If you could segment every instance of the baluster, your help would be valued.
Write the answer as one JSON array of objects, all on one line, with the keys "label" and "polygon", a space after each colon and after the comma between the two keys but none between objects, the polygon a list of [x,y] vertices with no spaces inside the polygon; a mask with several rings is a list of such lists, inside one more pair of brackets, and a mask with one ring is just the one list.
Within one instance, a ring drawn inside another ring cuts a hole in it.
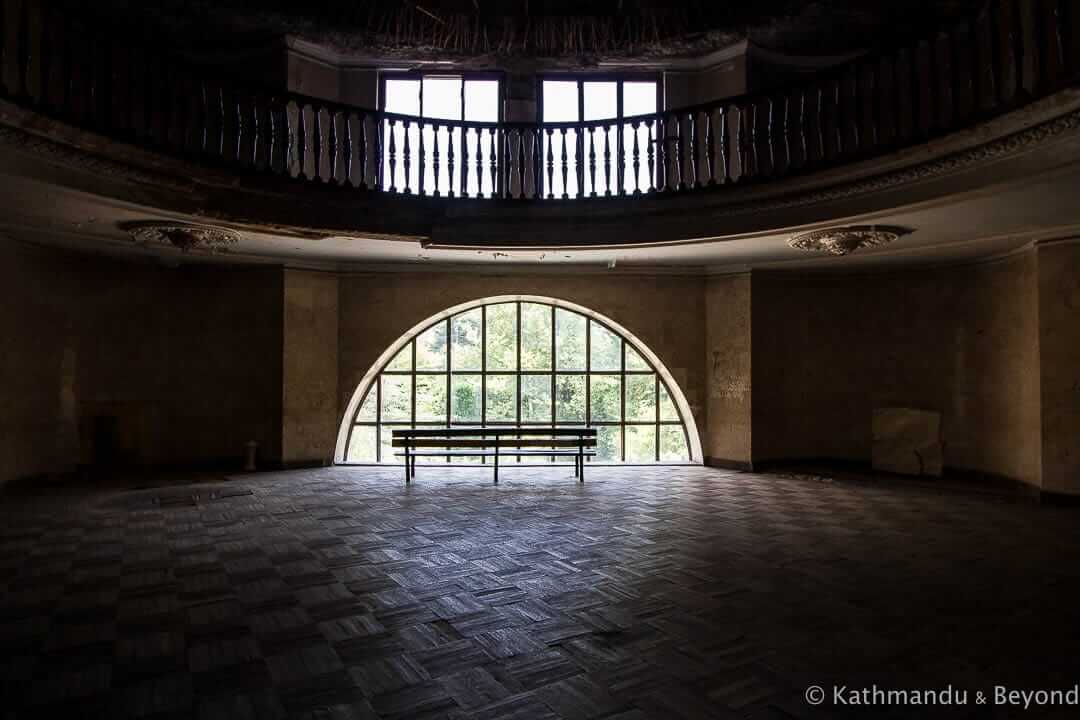
[{"label": "baluster", "polygon": [[307,174],[307,120],[306,105],[297,102],[297,131],[296,152],[298,164],[298,170],[297,177],[303,179]]},{"label": "baluster", "polygon": [[366,114],[361,113],[358,117],[358,155],[360,179],[360,188],[365,190],[369,189],[368,178],[368,169],[369,163],[367,153],[368,149],[367,134],[368,123]]},{"label": "baluster", "polygon": [[674,146],[674,150],[670,154],[672,161],[672,168],[674,175],[674,190],[681,191],[685,188],[685,181],[683,169],[683,125],[681,116],[678,113],[672,116],[674,123],[672,127],[673,132],[670,142]]},{"label": "baluster", "polygon": [[377,114],[373,119],[373,127],[375,134],[374,141],[373,174],[373,186],[378,189],[383,190],[387,188],[384,169],[385,147],[385,134],[388,124]]},{"label": "baluster", "polygon": [[542,158],[541,136],[539,128],[530,128],[530,135],[532,139],[532,163],[533,189],[532,198],[537,199],[542,198]]},{"label": "baluster", "polygon": [[475,175],[477,186],[477,198],[483,197],[483,172],[484,166],[483,159],[483,127],[476,127],[476,147],[477,151],[475,161]]},{"label": "baluster", "polygon": [[758,127],[760,120],[760,108],[758,102],[751,101],[748,116],[748,138],[747,177],[756,177],[760,171],[760,156],[758,147],[759,137]]},{"label": "baluster", "polygon": [[312,106],[312,123],[313,121],[312,144],[313,174],[312,179],[316,181],[322,181],[322,161],[323,139],[322,108],[320,107]]},{"label": "baluster", "polygon": [[388,128],[389,142],[389,165],[390,179],[389,192],[397,192],[396,179],[397,153],[396,150],[396,119],[390,119]]},{"label": "baluster", "polygon": [[505,190],[504,197],[511,199],[515,197],[515,193],[514,186],[517,176],[516,168],[517,156],[514,150],[514,130],[509,128],[504,131],[502,149],[506,163],[506,167],[504,173],[504,180]]},{"label": "baluster", "polygon": [[516,134],[517,138],[518,161],[517,168],[519,191],[519,197],[523,199],[526,197],[526,185],[525,181],[526,173],[526,161],[524,132],[524,128],[519,128]]},{"label": "baluster", "polygon": [[719,126],[719,140],[720,166],[722,174],[721,179],[721,183],[728,183],[732,178],[732,170],[730,166],[730,154],[729,123],[730,121],[729,106],[722,106],[720,109]]},{"label": "baluster", "polygon": [[196,140],[197,152],[204,157],[209,154],[210,122],[210,89],[205,80],[198,80],[197,112],[197,136]]},{"label": "baluster", "polygon": [[[30,99],[29,86],[29,78],[33,60],[30,48],[29,8],[30,0],[20,0],[16,19],[15,34],[15,48],[12,54],[16,69],[16,78],[15,95],[21,100],[25,101]],[[0,6],[0,12],[7,9]]]},{"label": "baluster", "polygon": [[350,113],[343,113],[344,128],[344,174],[341,183],[342,185],[355,184],[353,181],[353,169],[354,165],[353,150],[353,137],[352,124],[354,116]]},{"label": "baluster", "polygon": [[563,186],[562,199],[568,199],[568,155],[566,137],[566,127],[560,128],[562,141],[561,158],[562,164],[561,168],[562,172],[562,180]]},{"label": "baluster", "polygon": [[273,138],[270,170],[276,174],[283,174],[287,172],[287,132],[286,117],[287,109],[280,97],[274,96],[271,100],[270,110],[271,128]]},{"label": "baluster", "polygon": [[337,125],[338,113],[335,109],[328,109],[328,116],[329,125],[328,132],[328,148],[329,170],[328,183],[337,184],[338,158],[338,153],[339,149]]},{"label": "baluster", "polygon": [[460,196],[464,198],[469,197],[467,185],[469,162],[468,145],[467,141],[468,131],[468,127],[462,126],[461,131],[460,186]]},{"label": "baluster", "polygon": [[705,135],[706,167],[708,174],[707,184],[711,186],[716,184],[716,149],[714,125],[714,113],[712,109],[704,111],[705,122],[703,129]]},{"label": "baluster", "polygon": [[647,157],[648,179],[648,192],[652,193],[656,191],[655,161],[655,143],[654,130],[657,124],[657,119],[647,122]]},{"label": "baluster", "polygon": [[591,190],[591,197],[597,197],[596,186],[596,163],[595,140],[595,126],[588,127],[589,139],[589,152],[588,156],[589,162],[589,171]]},{"label": "baluster", "polygon": [[403,192],[410,195],[412,191],[411,184],[411,150],[410,135],[411,121],[408,117],[403,120],[403,141],[402,164],[404,176],[403,185]]},{"label": "baluster", "polygon": [[261,127],[257,96],[253,94],[249,96],[251,105],[251,137],[252,145],[250,157],[251,165],[253,169],[257,169],[260,151],[261,139],[265,132],[265,128]]},{"label": "baluster", "polygon": [[426,181],[427,159],[425,135],[426,129],[424,119],[417,120],[418,136],[418,195],[426,195]]},{"label": "baluster", "polygon": [[448,134],[447,153],[446,153],[448,177],[448,197],[455,197],[454,187],[455,167],[454,138],[455,133],[453,125],[447,127]]},{"label": "baluster", "polygon": [[498,174],[497,134],[499,132],[497,128],[491,128],[489,142],[489,169],[491,181],[491,193],[493,197],[499,193],[497,176]]},{"label": "baluster", "polygon": [[232,106],[231,110],[234,116],[235,141],[233,151],[233,156],[237,165],[242,165],[244,161],[243,144],[247,136],[242,109],[242,97],[241,93],[235,92],[233,98]]},{"label": "baluster", "polygon": [[438,124],[436,123],[432,128],[431,136],[432,140],[431,165],[431,170],[434,175],[434,180],[435,190],[433,194],[438,198],[438,170],[440,167],[438,164]]},{"label": "baluster", "polygon": [[639,121],[635,120],[631,123],[631,130],[633,135],[632,152],[632,166],[634,178],[634,187],[633,194],[640,194],[640,162],[639,139],[638,128],[639,130]]},{"label": "baluster", "polygon": [[[44,109],[49,110],[53,107],[51,97],[52,52],[53,10],[49,7],[40,7],[38,12],[39,24],[39,46],[38,53],[40,58],[39,65],[39,103]],[[4,31],[1,23],[0,23],[0,32]]]},{"label": "baluster", "polygon": [[297,144],[298,123],[294,121],[294,116],[290,106],[296,106],[286,99],[283,103],[281,110],[281,122],[284,135],[283,162],[283,173],[289,177],[293,177],[294,157]]},{"label": "baluster", "polygon": [[585,196],[584,177],[585,163],[584,140],[584,133],[583,128],[574,129],[575,137],[575,152],[574,159],[577,188],[576,197],[580,198]]},{"label": "baluster", "polygon": [[790,134],[791,130],[790,123],[790,94],[784,94],[779,103],[779,109],[780,119],[778,124],[780,148],[776,153],[772,170],[774,176],[786,174],[792,165]]},{"label": "baluster", "polygon": [[548,145],[546,166],[547,168],[547,175],[548,199],[554,199],[553,188],[554,169],[553,140],[553,128],[546,128],[547,138],[547,147]]},{"label": "baluster", "polygon": [[667,121],[665,115],[658,115],[655,141],[657,153],[657,161],[658,169],[656,179],[657,191],[661,190],[665,191],[669,189],[668,177],[667,146]]},{"label": "baluster", "polygon": [[1046,57],[1042,64],[1043,70],[1044,89],[1048,91],[1057,88],[1063,81],[1066,65],[1065,18],[1065,7],[1066,0],[1044,0],[1041,8],[1044,12],[1039,15],[1043,20],[1043,43],[1046,48]]},{"label": "baluster", "polygon": [[604,169],[605,191],[605,196],[612,196],[612,190],[611,173],[612,171],[611,160],[612,156],[610,138],[612,131],[617,131],[617,126],[612,125],[604,126]]},{"label": "baluster", "polygon": [[689,188],[696,188],[702,185],[698,176],[698,153],[697,130],[697,116],[696,112],[687,113],[687,133],[686,137],[687,141],[687,164],[686,168],[689,174],[690,181]]},{"label": "baluster", "polygon": [[807,139],[806,124],[807,120],[806,95],[806,90],[804,87],[799,93],[794,111],[797,117],[797,121],[798,128],[795,140],[795,149],[789,160],[789,170],[802,169],[807,163]]}]

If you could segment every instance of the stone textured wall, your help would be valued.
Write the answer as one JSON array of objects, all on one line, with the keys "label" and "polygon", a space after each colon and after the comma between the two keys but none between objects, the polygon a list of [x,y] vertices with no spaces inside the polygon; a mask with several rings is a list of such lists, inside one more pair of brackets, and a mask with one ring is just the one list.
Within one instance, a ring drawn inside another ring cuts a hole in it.
[{"label": "stone textured wall", "polygon": [[503,274],[499,275],[438,273],[389,273],[340,276],[340,359],[339,406],[342,413],[364,374],[390,344],[420,321],[457,304],[496,295],[525,294],[559,298],[582,305],[616,321],[645,343],[664,362],[690,403],[700,430],[703,425],[704,381],[704,279],[697,277],[672,276]]},{"label": "stone textured wall", "polygon": [[282,460],[287,465],[332,462],[338,422],[338,280],[335,274],[286,270],[284,274],[282,413]]},{"label": "stone textured wall", "polygon": [[942,412],[946,465],[1009,477],[1037,486],[1040,482],[1038,315],[1034,307],[1037,273],[1033,252],[1000,261],[946,268],[859,274],[820,273],[812,274],[754,272],[752,285],[753,401],[753,455],[756,461],[802,458],[870,459],[872,413],[877,407],[908,407]]},{"label": "stone textured wall", "polygon": [[1080,242],[1040,246],[1038,253],[1038,328],[1041,368],[1042,472],[1044,490],[1080,494]]},{"label": "stone textured wall", "polygon": [[0,241],[0,283],[6,295],[0,306],[0,337],[4,338],[0,361],[0,484],[15,478],[70,471],[82,464],[180,464],[238,459],[248,439],[259,441],[263,459],[280,460],[281,366],[281,270],[242,270],[196,267],[174,269],[47,251]]},{"label": "stone textured wall", "polygon": [[751,274],[712,276],[705,285],[705,331],[707,408],[703,447],[709,462],[721,465],[747,466],[752,461],[751,432]]}]

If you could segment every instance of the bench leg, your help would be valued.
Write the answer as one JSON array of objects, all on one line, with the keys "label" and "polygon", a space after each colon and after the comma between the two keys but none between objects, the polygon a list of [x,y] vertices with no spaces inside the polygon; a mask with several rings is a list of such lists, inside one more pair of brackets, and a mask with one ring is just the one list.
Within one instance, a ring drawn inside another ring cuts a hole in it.
[{"label": "bench leg", "polygon": [[416,472],[416,465],[417,459],[415,453],[412,458],[411,469],[411,477],[415,478]]},{"label": "bench leg", "polygon": [[584,461],[583,446],[579,444],[578,465],[579,470],[578,475],[579,482],[584,483]]},{"label": "bench leg", "polygon": [[496,445],[496,451],[494,455],[494,484],[498,484],[499,458],[498,449]]},{"label": "bench leg", "polygon": [[410,453],[407,445],[405,448],[404,462],[405,478],[406,485],[410,482],[411,469],[410,462]]}]

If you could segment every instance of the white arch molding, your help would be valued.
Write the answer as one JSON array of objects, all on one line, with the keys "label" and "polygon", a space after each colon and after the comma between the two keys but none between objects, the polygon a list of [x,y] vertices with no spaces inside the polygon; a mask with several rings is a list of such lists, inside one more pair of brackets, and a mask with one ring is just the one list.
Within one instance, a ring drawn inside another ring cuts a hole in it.
[{"label": "white arch molding", "polygon": [[622,325],[591,309],[562,299],[535,295],[499,295],[476,299],[450,307],[429,317],[407,330],[378,357],[365,374],[353,393],[340,422],[335,451],[335,463],[344,463],[350,427],[369,386],[376,380],[386,364],[406,345],[427,328],[452,316],[481,306],[512,302],[531,302],[544,304],[575,312],[604,324],[630,344],[653,368],[666,385],[686,430],[690,461],[696,463],[702,463],[703,453],[696,423],[682,389],[664,364],[650,348]]}]

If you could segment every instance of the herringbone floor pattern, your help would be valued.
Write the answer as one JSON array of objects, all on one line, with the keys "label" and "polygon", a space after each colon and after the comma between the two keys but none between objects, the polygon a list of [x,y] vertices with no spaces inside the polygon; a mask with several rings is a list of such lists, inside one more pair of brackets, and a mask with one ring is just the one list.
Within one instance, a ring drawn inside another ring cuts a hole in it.
[{"label": "herringbone floor pattern", "polygon": [[[419,468],[417,482],[406,488],[396,469],[342,468],[239,477],[217,484],[89,495],[80,502],[9,504],[0,509],[0,636],[5,717],[264,718],[384,718],[543,719],[931,717],[931,712],[892,708],[854,709],[807,705],[803,694],[809,684],[914,688],[1060,687],[1080,681],[1078,602],[1080,595],[1080,513],[985,497],[876,484],[829,483],[687,467],[592,469],[584,486],[572,481],[569,469],[510,468],[496,488],[485,468]],[[943,718],[1076,717],[1080,709],[963,708],[941,710]]]}]

